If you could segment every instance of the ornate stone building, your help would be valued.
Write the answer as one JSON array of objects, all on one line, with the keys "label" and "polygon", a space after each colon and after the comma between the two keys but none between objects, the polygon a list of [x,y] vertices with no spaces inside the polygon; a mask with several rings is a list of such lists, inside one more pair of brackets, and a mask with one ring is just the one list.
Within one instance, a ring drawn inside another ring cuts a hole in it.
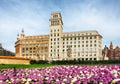
[{"label": "ornate stone building", "polygon": [[63,24],[62,17],[60,13],[61,12],[55,12],[51,14],[50,23],[50,31],[49,35],[45,35],[31,36],[25,36],[24,32],[23,30],[19,37],[19,35],[18,34],[17,40],[15,44],[16,54],[16,56],[20,56],[30,58],[34,58],[44,60],[44,59],[49,60],[101,60],[102,58],[102,37],[96,30],[75,32],[63,32]]},{"label": "ornate stone building", "polygon": [[117,46],[114,48],[113,49],[113,45],[111,41],[109,48],[106,46],[104,47],[103,54],[103,60],[120,60],[120,50],[119,46]]},{"label": "ornate stone building", "polygon": [[20,36],[18,33],[17,40],[15,43],[15,48],[16,54],[15,52],[16,56],[27,58],[35,59],[48,60],[48,53],[49,55],[48,51],[49,47],[48,49],[49,45],[49,35],[43,35],[29,36],[25,36],[24,30],[22,30]]}]

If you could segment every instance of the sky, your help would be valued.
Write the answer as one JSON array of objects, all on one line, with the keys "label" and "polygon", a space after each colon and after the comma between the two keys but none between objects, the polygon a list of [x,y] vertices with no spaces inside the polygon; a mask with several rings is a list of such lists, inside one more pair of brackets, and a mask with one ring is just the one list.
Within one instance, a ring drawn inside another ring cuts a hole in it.
[{"label": "sky", "polygon": [[45,34],[49,34],[49,22],[50,16],[52,12],[61,12],[62,18],[64,24],[63,26],[63,30],[64,32],[81,31],[92,30],[96,30],[103,36],[102,43],[102,49],[105,45],[109,46],[110,42],[112,41],[114,46],[120,46],[120,0],[0,0],[0,42],[4,48],[13,52],[15,52],[15,47],[16,38],[18,33],[20,34],[22,29],[24,29],[25,35],[28,36],[40,35]]}]

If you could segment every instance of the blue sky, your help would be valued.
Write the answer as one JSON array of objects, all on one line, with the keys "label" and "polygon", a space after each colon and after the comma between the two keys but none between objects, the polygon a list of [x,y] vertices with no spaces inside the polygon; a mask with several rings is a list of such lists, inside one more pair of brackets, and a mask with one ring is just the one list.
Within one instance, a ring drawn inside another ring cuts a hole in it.
[{"label": "blue sky", "polygon": [[105,45],[109,46],[109,43],[112,41],[115,46],[118,45],[120,46],[120,4],[120,0],[0,0],[0,42],[5,49],[10,50],[14,52],[15,50],[15,48],[14,48],[17,34],[21,32],[22,28],[24,29],[26,35],[34,35],[49,34],[49,20],[51,12],[55,12],[57,11],[61,12],[63,20],[64,25],[63,30],[65,32],[91,30],[97,30],[103,37],[102,42],[103,48]]}]

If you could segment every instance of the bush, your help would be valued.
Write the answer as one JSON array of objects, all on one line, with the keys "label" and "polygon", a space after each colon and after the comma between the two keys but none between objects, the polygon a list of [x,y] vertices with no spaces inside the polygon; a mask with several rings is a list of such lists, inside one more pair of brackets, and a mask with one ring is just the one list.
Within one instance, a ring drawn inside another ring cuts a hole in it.
[{"label": "bush", "polygon": [[30,64],[49,64],[50,63],[56,65],[68,65],[81,64],[90,65],[94,65],[98,64],[96,65],[110,64],[120,64],[120,60],[103,60],[95,61],[87,60],[89,61],[75,60],[62,60],[52,61],[50,62],[46,60],[32,60],[31,59]]},{"label": "bush", "polygon": [[31,59],[30,64],[48,64],[48,61],[46,60],[32,60]]}]

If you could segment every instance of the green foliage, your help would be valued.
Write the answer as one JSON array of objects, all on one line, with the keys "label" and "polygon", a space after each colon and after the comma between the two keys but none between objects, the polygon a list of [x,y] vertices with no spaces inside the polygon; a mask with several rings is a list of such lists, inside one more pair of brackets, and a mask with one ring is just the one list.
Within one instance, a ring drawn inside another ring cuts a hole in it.
[{"label": "green foliage", "polygon": [[72,65],[76,64],[80,64],[91,65],[97,65],[95,64],[99,65],[100,63],[100,65],[107,64],[120,64],[120,60],[111,60],[107,61],[109,60],[100,61],[102,60],[98,61],[89,61],[91,60],[87,61],[75,60],[63,60],[61,61],[54,61],[50,62],[53,64],[66,65],[71,65],[72,63]]},{"label": "green foliage", "polygon": [[[54,65],[71,65],[78,64],[83,65],[81,64],[88,65],[95,65],[98,64],[96,65],[110,64],[120,64],[120,60],[103,60],[95,61],[87,60],[89,61],[75,60],[59,60],[55,61],[51,61],[50,63]],[[32,60],[31,59],[30,64],[49,64],[49,61],[41,60]]]},{"label": "green foliage", "polygon": [[46,60],[32,60],[31,59],[30,64],[48,64],[48,61]]},{"label": "green foliage", "polygon": [[50,61],[52,62],[47,61],[37,60],[31,60],[30,63],[32,63],[28,65],[22,64],[0,64],[0,69],[3,68],[15,68],[13,67],[18,68],[36,68],[47,67],[59,65],[103,65],[116,64],[120,64],[120,60],[116,60],[102,61],[88,61],[74,60],[63,60],[59,61],[61,60],[55,61]]}]

